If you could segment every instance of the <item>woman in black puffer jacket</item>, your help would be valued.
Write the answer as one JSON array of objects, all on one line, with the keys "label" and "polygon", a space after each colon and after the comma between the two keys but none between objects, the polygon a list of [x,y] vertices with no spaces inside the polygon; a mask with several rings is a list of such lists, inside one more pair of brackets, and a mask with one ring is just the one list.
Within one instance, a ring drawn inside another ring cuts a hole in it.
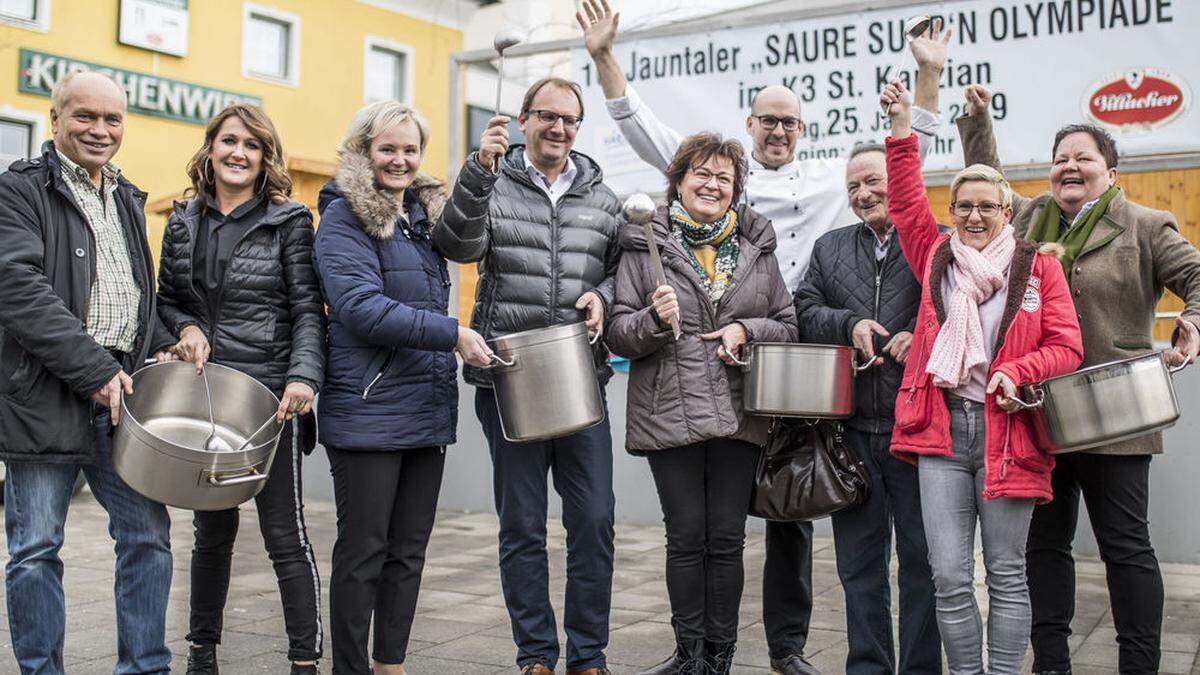
[{"label": "woman in black puffer jacket", "polygon": [[[291,182],[285,171],[281,143],[270,119],[257,107],[233,104],[214,117],[205,131],[204,144],[188,164],[192,199],[176,205],[164,235],[159,277],[159,315],[179,341],[174,352],[201,370],[208,360],[236,369],[257,379],[281,397],[278,419],[286,422],[266,484],[256,498],[260,528],[280,586],[293,673],[315,673],[322,646],[318,572],[304,526],[300,481],[302,455],[313,448],[311,405],[325,372],[325,311],[312,263],[314,233],[311,212],[290,198]],[[237,507],[225,511],[195,512],[195,544],[192,560],[188,674],[218,673],[214,646],[220,642],[223,612],[229,584],[232,552],[239,520]]]}]

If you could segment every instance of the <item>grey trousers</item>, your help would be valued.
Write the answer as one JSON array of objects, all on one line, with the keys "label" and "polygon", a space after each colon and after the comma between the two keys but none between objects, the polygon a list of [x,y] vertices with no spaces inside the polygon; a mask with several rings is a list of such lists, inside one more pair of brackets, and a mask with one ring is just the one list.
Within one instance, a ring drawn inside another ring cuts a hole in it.
[{"label": "grey trousers", "polygon": [[[1018,675],[1029,643],[1031,612],[1025,569],[1025,547],[1035,500],[1004,498],[983,500],[985,476],[985,433],[983,404],[947,396],[951,417],[952,456],[920,456],[918,464],[923,519],[936,592],[937,618],[950,675]],[[985,670],[982,657],[983,637],[982,621],[973,590],[975,522],[979,521],[989,597],[988,630],[988,666]]]}]

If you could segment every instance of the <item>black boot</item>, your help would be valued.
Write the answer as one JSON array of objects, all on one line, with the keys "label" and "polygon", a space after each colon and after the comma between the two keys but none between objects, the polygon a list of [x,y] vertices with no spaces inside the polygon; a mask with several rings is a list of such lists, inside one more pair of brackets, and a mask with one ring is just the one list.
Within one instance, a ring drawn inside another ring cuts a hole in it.
[{"label": "black boot", "polygon": [[729,675],[733,661],[733,655],[736,650],[736,643],[721,643],[705,642],[705,659],[706,673],[713,675]]},{"label": "black boot", "polygon": [[661,663],[646,670],[639,672],[638,675],[704,675],[704,642],[700,640],[679,640],[673,655]]},{"label": "black boot", "polygon": [[190,648],[188,654],[188,659],[186,675],[219,675],[219,670],[216,657],[216,645],[197,645]]},{"label": "black boot", "polygon": [[291,663],[290,675],[318,675],[319,670],[316,664],[307,664],[303,665]]}]

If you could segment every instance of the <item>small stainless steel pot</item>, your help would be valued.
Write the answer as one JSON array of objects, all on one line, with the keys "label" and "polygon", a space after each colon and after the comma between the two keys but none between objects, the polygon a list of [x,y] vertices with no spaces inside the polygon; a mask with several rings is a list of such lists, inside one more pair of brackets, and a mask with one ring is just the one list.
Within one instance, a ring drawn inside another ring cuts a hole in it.
[{"label": "small stainless steel pot", "polygon": [[[232,449],[240,448],[249,437],[251,441],[244,449],[225,452],[210,452],[203,449],[210,430],[203,380],[188,362],[173,362],[147,366],[132,374],[134,393],[123,397],[121,421],[114,434],[113,460],[116,472],[132,488],[150,499],[172,506],[194,510],[224,510],[255,497],[265,483],[283,425],[273,420],[280,401],[269,389],[251,377],[233,369],[212,363],[205,365],[211,388],[216,432]],[[265,428],[259,429],[268,417],[273,419]]]},{"label": "small stainless steel pot", "polygon": [[735,360],[744,370],[743,404],[745,412],[752,415],[769,416],[838,419],[853,415],[854,374],[871,366],[874,361],[858,366],[853,348],[846,346],[763,342],[749,344],[749,355],[745,361]]},{"label": "small stainless steel pot", "polygon": [[1180,413],[1171,375],[1187,366],[1168,367],[1159,352],[1088,367],[1072,373],[1022,387],[1022,395],[1033,402],[1017,401],[1021,408],[1032,410],[1038,442],[1049,452],[1056,454],[1071,452],[1128,440],[1160,431],[1174,425]]},{"label": "small stainless steel pot", "polygon": [[577,322],[496,337],[488,341],[494,352],[492,373],[501,426],[505,438],[515,443],[562,437],[597,424],[604,420],[604,409],[585,322]]}]

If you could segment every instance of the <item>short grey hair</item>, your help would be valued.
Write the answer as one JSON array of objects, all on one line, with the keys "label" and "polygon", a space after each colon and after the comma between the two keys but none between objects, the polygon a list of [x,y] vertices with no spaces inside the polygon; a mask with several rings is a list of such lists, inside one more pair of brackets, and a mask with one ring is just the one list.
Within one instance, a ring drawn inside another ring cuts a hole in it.
[{"label": "short grey hair", "polygon": [[54,85],[51,92],[51,110],[57,114],[61,112],[67,101],[66,96],[68,86],[76,77],[83,73],[92,73],[110,81],[122,92],[122,99],[127,107],[127,100],[124,94],[125,90],[116,80],[111,73],[101,70],[72,70],[63,75]]},{"label": "short grey hair", "polygon": [[886,146],[880,143],[874,142],[863,142],[853,146],[848,159],[851,160],[861,155],[873,152],[877,152],[886,155]]},{"label": "short grey hair", "polygon": [[1011,206],[1013,201],[1013,192],[1010,185],[1001,172],[993,167],[983,164],[973,164],[960,171],[952,180],[950,191],[950,196],[952,204],[956,199],[957,190],[966,182],[983,182],[995,185],[1000,195],[1002,208],[1007,208]]},{"label": "short grey hair", "polygon": [[354,115],[339,149],[339,157],[348,154],[367,156],[372,141],[383,133],[409,120],[413,121],[418,128],[420,149],[423,154],[430,135],[429,128],[423,117],[414,109],[394,100],[385,100],[370,104],[361,109]]}]

